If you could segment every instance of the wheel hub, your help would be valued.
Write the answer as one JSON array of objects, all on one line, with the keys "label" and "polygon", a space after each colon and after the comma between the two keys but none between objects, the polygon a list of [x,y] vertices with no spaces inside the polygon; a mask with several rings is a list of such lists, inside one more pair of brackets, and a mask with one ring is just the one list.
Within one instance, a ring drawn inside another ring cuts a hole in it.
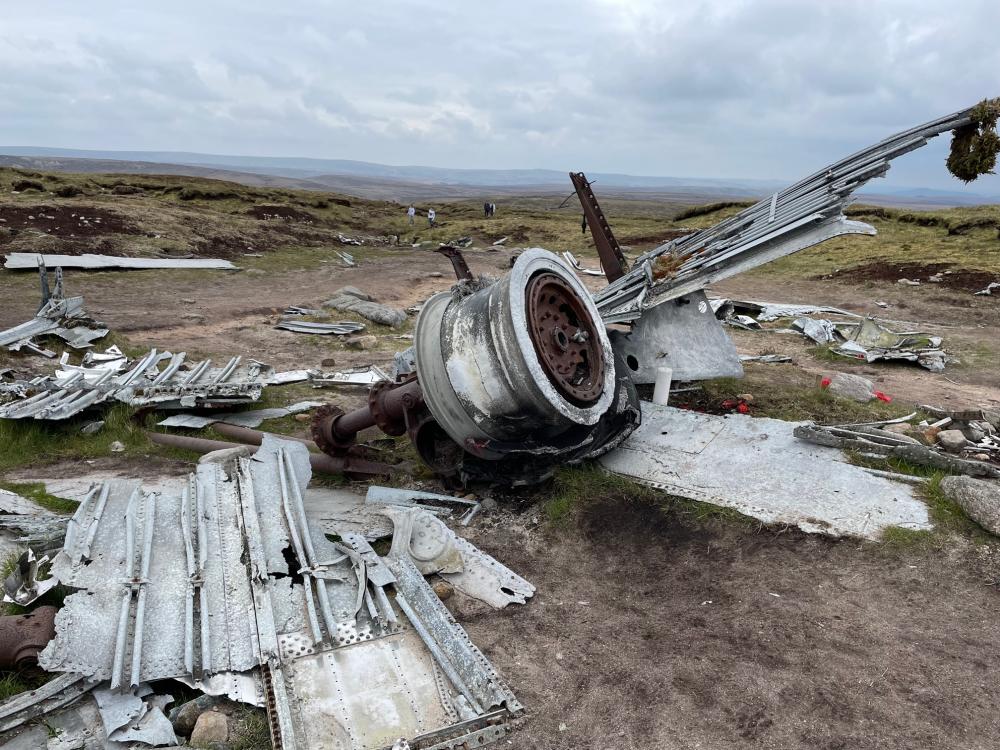
[{"label": "wheel hub", "polygon": [[526,288],[527,316],[530,336],[541,364],[551,383],[565,398],[578,405],[588,405],[597,402],[603,391],[604,358],[599,336],[583,302],[569,284],[557,275],[543,271],[531,278]]}]

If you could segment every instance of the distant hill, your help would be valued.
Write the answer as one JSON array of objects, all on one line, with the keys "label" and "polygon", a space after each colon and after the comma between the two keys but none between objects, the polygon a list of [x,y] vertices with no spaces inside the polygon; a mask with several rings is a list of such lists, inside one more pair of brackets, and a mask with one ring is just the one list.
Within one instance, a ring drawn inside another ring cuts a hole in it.
[{"label": "distant hill", "polygon": [[[227,180],[248,185],[335,191],[367,198],[405,202],[410,200],[475,198],[495,196],[568,194],[572,190],[566,173],[543,169],[455,169],[420,166],[395,166],[361,161],[296,157],[250,157],[178,152],[134,151],[99,151],[34,147],[0,147],[0,165],[50,171],[185,175]],[[782,183],[762,180],[659,177],[606,173],[587,173],[600,195],[691,203],[728,199],[760,198],[786,186]],[[954,191],[877,186],[858,195],[866,202],[891,206],[934,207],[1000,203],[1000,196],[979,195]]]}]

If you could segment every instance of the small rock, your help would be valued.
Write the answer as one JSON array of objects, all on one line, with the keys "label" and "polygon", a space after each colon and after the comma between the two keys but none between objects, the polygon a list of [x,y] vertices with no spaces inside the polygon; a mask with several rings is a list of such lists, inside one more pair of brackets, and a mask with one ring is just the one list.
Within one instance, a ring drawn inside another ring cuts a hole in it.
[{"label": "small rock", "polygon": [[966,446],[967,440],[962,431],[955,429],[943,430],[937,434],[937,441],[947,451],[958,453]]},{"label": "small rock", "polygon": [[439,278],[443,277],[443,273],[439,272],[431,272],[431,273],[427,275],[431,278]]},{"label": "small rock", "polygon": [[895,424],[886,425],[881,429],[894,433],[904,435],[911,435],[914,431],[913,425],[906,423],[897,423]]},{"label": "small rock", "polygon": [[116,453],[120,453],[125,451],[125,445],[119,441],[113,441],[109,447],[109,451]]},{"label": "small rock", "polygon": [[378,343],[378,338],[373,335],[363,335],[359,336],[354,336],[350,337],[345,340],[345,345],[349,348],[364,350],[369,350],[375,348]]},{"label": "small rock", "polygon": [[741,400],[748,404],[754,402],[754,397],[752,393],[745,393],[741,394],[737,394],[737,399]]},{"label": "small rock", "polygon": [[299,422],[306,423],[311,422],[312,418],[311,414],[307,413],[300,413],[295,415],[294,414],[294,419]]},{"label": "small rock", "polygon": [[335,358],[329,357],[324,359],[320,362],[321,367],[328,368],[335,367],[336,363]]},{"label": "small rock", "polygon": [[897,280],[897,283],[903,285],[916,286],[920,285],[920,282],[916,280],[912,280],[905,278],[901,278]]},{"label": "small rock", "polygon": [[214,710],[210,710],[203,713],[198,717],[190,736],[190,746],[197,748],[202,748],[206,750],[222,750],[229,739],[229,719],[223,714]]},{"label": "small rock", "polygon": [[499,239],[492,243],[493,246],[500,246],[507,242],[508,238],[506,236]]},{"label": "small rock", "polygon": [[988,437],[993,437],[997,431],[989,421],[985,420],[976,420],[968,422],[967,429],[963,429],[963,431],[969,439],[978,442]]},{"label": "small rock", "polygon": [[95,434],[103,428],[105,422],[101,420],[97,421],[93,421],[86,424],[80,429],[80,434],[89,435]]},{"label": "small rock", "polygon": [[335,291],[333,297],[344,296],[349,296],[364,301],[372,301],[373,297],[352,286],[345,286]]},{"label": "small rock", "polygon": [[188,298],[189,299],[181,299],[181,302],[185,304],[195,304],[197,300]]},{"label": "small rock", "polygon": [[874,397],[874,382],[860,376],[846,373],[836,373],[823,381],[830,392],[842,397],[849,398],[864,403],[871,401]]},{"label": "small rock", "polygon": [[185,736],[191,735],[199,716],[219,704],[225,699],[221,696],[202,695],[174,708],[168,714],[175,733]]},{"label": "small rock", "polygon": [[941,489],[948,497],[961,506],[968,516],[993,534],[1000,536],[1000,482],[973,478],[965,476],[945,476],[940,483]]},{"label": "small rock", "polygon": [[498,504],[496,500],[490,497],[484,497],[480,502],[481,510],[485,512],[491,512],[497,510]]},{"label": "small rock", "polygon": [[433,590],[440,600],[446,600],[452,596],[454,592],[454,587],[448,581],[442,580],[437,580],[432,585]]}]

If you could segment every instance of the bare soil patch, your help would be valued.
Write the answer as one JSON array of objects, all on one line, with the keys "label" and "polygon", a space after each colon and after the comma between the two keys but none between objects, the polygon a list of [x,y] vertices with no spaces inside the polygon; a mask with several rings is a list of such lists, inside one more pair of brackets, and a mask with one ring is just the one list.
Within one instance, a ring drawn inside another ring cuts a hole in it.
[{"label": "bare soil patch", "polygon": [[551,534],[516,517],[477,531],[473,541],[533,581],[539,591],[529,605],[491,613],[462,598],[451,604],[460,622],[506,677],[531,713],[522,730],[511,737],[514,747],[529,750],[582,748],[823,748],[991,748],[1000,728],[1000,684],[991,675],[1000,650],[1000,621],[989,615],[999,601],[997,561],[983,561],[973,548],[931,554],[890,553],[874,545],[809,536],[792,529],[781,533],[729,525],[694,526],[641,501],[608,501],[589,506],[570,528]]},{"label": "bare soil patch", "polygon": [[306,211],[289,206],[279,205],[257,205],[252,207],[246,212],[248,216],[262,220],[278,220],[299,222],[312,224],[318,222],[317,217]]},{"label": "bare soil patch", "polygon": [[956,268],[950,263],[914,264],[888,263],[880,261],[857,267],[838,271],[831,274],[815,277],[817,279],[835,278],[847,281],[859,282],[870,281],[886,281],[895,282],[902,278],[919,281],[926,283],[931,275],[943,274],[940,282],[933,282],[943,287],[960,291],[976,292],[986,287],[990,282],[999,280],[997,274],[983,271]]},{"label": "bare soil patch", "polygon": [[[113,212],[93,206],[82,205],[66,206],[42,205],[28,206],[0,205],[0,245],[10,244],[18,232],[30,231],[69,240],[91,238],[115,234],[135,234],[139,232],[138,228],[123,217]],[[59,252],[67,254],[79,254],[86,251],[69,241]]]}]

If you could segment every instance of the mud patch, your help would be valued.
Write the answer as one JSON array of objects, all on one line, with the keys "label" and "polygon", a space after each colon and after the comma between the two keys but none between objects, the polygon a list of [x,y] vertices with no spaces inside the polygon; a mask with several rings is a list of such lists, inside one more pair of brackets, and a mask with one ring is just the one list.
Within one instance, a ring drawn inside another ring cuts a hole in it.
[{"label": "mud patch", "polygon": [[625,235],[619,238],[620,243],[628,245],[659,245],[695,232],[697,230],[669,230],[665,232],[653,235],[639,235],[635,236]]},{"label": "mud patch", "polygon": [[246,213],[247,215],[260,220],[269,221],[279,221],[298,222],[312,224],[317,223],[318,219],[312,214],[306,211],[287,206],[277,205],[257,205],[250,208]]},{"label": "mud patch", "polygon": [[[117,214],[92,206],[8,206],[0,206],[0,245],[12,243],[17,234],[31,232],[48,235],[64,239],[83,239],[114,234],[138,234],[138,228]],[[85,250],[70,247],[63,251],[71,255]]]},{"label": "mud patch", "polygon": [[854,282],[878,281],[895,283],[902,278],[928,283],[928,278],[933,275],[942,274],[942,280],[935,285],[950,289],[967,292],[977,292],[984,288],[991,282],[999,280],[997,274],[975,270],[953,269],[953,264],[947,263],[921,264],[889,263],[880,261],[853,268],[840,270],[830,274],[813,277],[813,280],[839,279]]}]

